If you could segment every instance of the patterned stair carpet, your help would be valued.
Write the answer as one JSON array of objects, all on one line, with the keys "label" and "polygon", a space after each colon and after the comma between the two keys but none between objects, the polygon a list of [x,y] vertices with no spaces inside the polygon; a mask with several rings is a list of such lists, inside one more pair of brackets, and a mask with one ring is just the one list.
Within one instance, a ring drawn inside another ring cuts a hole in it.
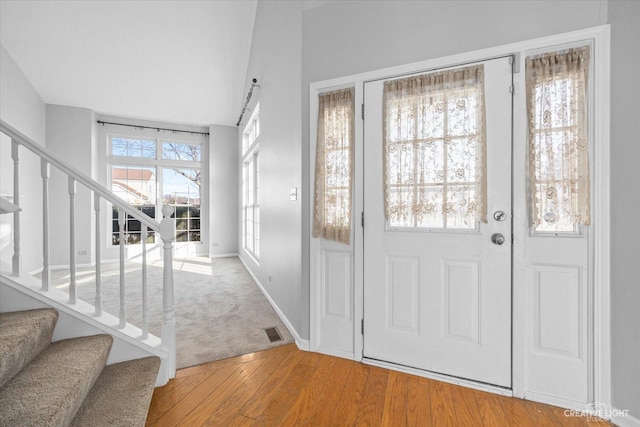
[{"label": "patterned stair carpet", "polygon": [[113,342],[112,336],[103,334],[64,339],[51,343],[51,338],[59,317],[58,312],[50,308],[0,313],[0,424],[4,427],[23,427],[27,426],[50,427],[66,426],[79,427],[144,427],[161,359],[155,356],[122,362],[105,367]]},{"label": "patterned stair carpet", "polygon": [[[174,261],[174,275],[177,351],[177,368],[184,368],[294,342],[289,332],[237,257],[210,259],[202,256]],[[126,263],[125,273],[126,320],[138,327],[142,327],[141,298],[142,294],[141,265],[131,261]],[[149,332],[159,337],[161,333],[162,315],[162,262],[154,262],[147,266],[148,280]],[[119,263],[107,263],[102,265],[102,290],[103,310],[117,316],[119,312]],[[77,297],[93,305],[95,298],[95,268],[82,268],[77,271]],[[69,270],[54,270],[52,274],[52,284],[62,290],[68,290]],[[269,341],[265,328],[276,327],[283,339],[276,342]]]}]

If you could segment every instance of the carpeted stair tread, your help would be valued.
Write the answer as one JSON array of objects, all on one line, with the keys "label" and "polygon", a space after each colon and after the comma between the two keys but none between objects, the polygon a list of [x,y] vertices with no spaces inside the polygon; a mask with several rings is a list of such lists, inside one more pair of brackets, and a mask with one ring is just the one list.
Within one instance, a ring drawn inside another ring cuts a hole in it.
[{"label": "carpeted stair tread", "polygon": [[80,427],[86,426],[97,427],[144,427],[161,359],[157,357],[148,357],[106,366],[70,425]]},{"label": "carpeted stair tread", "polygon": [[110,335],[96,335],[85,337],[62,340],[51,344],[0,389],[0,426],[6,427],[21,426],[36,426],[41,427],[69,425],[78,410],[105,366],[113,339]]},{"label": "carpeted stair tread", "polygon": [[0,314],[0,388],[49,345],[58,317],[58,312],[52,308],[41,309],[4,313]]}]

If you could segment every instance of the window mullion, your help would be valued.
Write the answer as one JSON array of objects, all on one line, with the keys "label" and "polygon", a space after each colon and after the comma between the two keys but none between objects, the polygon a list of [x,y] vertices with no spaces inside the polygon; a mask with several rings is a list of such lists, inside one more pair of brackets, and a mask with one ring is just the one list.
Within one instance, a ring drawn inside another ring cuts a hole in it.
[{"label": "window mullion", "polygon": [[158,163],[153,159],[146,158],[140,157],[114,156],[108,156],[106,161],[110,164],[134,165],[137,166],[154,166]]},{"label": "window mullion", "polygon": [[449,126],[448,103],[447,92],[443,90],[443,142],[442,140],[443,148],[443,179],[442,186],[443,190],[442,195],[442,210],[443,228],[447,228],[448,213],[446,207],[448,199],[447,195],[448,189],[448,165],[449,133]]}]

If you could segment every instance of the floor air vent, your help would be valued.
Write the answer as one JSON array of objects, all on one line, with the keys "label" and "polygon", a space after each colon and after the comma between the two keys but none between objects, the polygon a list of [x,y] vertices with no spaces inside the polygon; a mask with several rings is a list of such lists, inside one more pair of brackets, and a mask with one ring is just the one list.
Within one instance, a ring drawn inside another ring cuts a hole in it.
[{"label": "floor air vent", "polygon": [[273,342],[282,341],[282,338],[276,327],[272,327],[264,329],[267,336],[270,342]]}]

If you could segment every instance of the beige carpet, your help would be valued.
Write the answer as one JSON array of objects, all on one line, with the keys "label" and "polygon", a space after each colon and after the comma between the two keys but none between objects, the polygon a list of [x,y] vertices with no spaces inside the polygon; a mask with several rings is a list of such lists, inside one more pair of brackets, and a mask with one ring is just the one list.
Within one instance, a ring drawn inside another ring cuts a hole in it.
[{"label": "beige carpet", "polygon": [[154,384],[160,365],[160,359],[156,357],[148,357],[110,365],[104,369],[73,419],[69,427],[100,427],[126,427],[145,426],[148,411],[154,390]]},{"label": "beige carpet", "polygon": [[[177,352],[177,367],[182,368],[274,347],[294,342],[290,334],[237,257],[213,259],[199,257],[174,261],[174,274]],[[162,313],[162,262],[157,262],[148,266],[149,332],[159,337],[161,333]],[[125,278],[126,288],[126,320],[137,326],[142,327],[141,298],[141,264],[127,261]],[[119,267],[116,262],[102,265],[102,286],[103,310],[117,316],[119,311]],[[93,304],[95,296],[95,269],[82,269],[77,272],[77,297]],[[68,270],[57,270],[52,273],[52,284],[63,290],[68,290],[69,274]],[[284,340],[272,344],[263,329],[276,326]]]}]

